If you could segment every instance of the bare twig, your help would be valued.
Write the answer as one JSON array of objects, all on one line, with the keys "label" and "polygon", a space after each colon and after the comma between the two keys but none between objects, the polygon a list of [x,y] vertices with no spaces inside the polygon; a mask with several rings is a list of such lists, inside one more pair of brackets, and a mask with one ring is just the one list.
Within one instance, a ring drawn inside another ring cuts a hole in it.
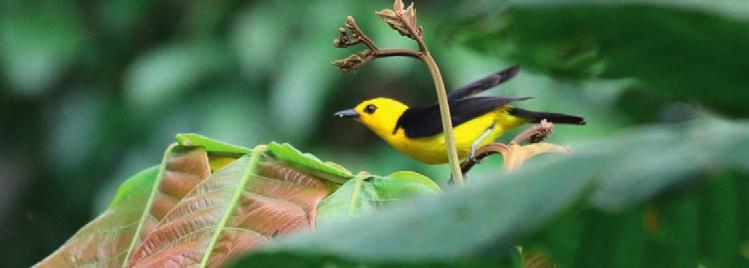
[{"label": "bare twig", "polygon": [[339,37],[333,40],[334,47],[345,48],[361,44],[365,45],[368,49],[351,55],[344,59],[335,61],[332,63],[344,72],[347,72],[356,70],[377,58],[391,57],[396,56],[402,56],[414,58],[422,60],[422,52],[408,49],[380,49],[359,27],[352,16],[348,16],[346,20],[346,28],[339,28]]}]

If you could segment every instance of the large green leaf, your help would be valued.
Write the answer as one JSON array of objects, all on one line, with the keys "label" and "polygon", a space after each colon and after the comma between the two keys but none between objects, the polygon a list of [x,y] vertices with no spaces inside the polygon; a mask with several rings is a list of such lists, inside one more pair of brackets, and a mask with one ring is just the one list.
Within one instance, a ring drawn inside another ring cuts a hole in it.
[{"label": "large green leaf", "polygon": [[749,77],[744,73],[749,66],[749,3],[742,1],[649,1],[615,0],[611,1],[579,0],[568,1],[539,0],[533,1],[488,2],[474,7],[480,7],[479,15],[455,28],[456,33],[469,46],[507,58],[524,66],[543,71],[558,77],[573,78],[637,78],[652,88],[680,99],[700,101],[714,110],[737,116],[749,116],[749,95],[744,93]]},{"label": "large green leaf", "polygon": [[230,144],[224,142],[209,138],[199,134],[191,133],[182,133],[176,135],[176,139],[179,144],[187,146],[191,145],[195,145],[204,147],[209,153],[216,154],[220,153],[233,154],[249,154],[253,151],[251,149],[243,147]]},{"label": "large green leaf", "polygon": [[372,175],[365,173],[361,173],[353,179],[346,182],[338,189],[321,203],[318,208],[317,221],[318,225],[323,225],[346,221],[354,216],[367,213],[384,206],[388,206],[398,202],[404,198],[421,195],[438,193],[440,189],[438,185],[428,178],[415,172],[404,171],[400,171],[385,177]]},{"label": "large green leaf", "polygon": [[281,144],[273,142],[268,145],[268,150],[275,158],[322,177],[338,183],[343,183],[344,181],[353,177],[352,173],[339,165],[331,162],[324,162],[312,155],[303,153],[287,143]]},{"label": "large green leaf", "polygon": [[[635,205],[664,191],[687,183],[697,175],[732,167],[749,173],[749,163],[745,160],[749,151],[749,122],[736,123],[710,119],[695,121],[685,125],[659,126],[638,129],[600,140],[573,145],[574,153],[562,156],[552,156],[540,161],[535,161],[514,173],[501,178],[474,179],[474,183],[445,193],[438,198],[425,198],[384,211],[357,218],[344,223],[320,227],[317,232],[290,237],[267,247],[259,258],[264,258],[274,254],[293,254],[301,258],[305,256],[333,256],[349,260],[370,261],[400,261],[451,260],[477,254],[489,245],[493,245],[492,252],[507,247],[520,236],[581,199],[583,206],[605,211],[618,211]],[[251,263],[255,255],[248,255],[241,263]]]}]

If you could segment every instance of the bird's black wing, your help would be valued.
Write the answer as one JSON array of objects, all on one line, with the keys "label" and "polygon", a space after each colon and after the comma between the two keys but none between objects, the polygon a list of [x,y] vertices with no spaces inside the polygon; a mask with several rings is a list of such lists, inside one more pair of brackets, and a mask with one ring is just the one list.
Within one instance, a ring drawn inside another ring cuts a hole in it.
[{"label": "bird's black wing", "polygon": [[448,96],[448,100],[455,100],[467,97],[481,92],[491,88],[500,84],[510,79],[516,75],[519,71],[520,66],[512,66],[512,67],[505,69],[487,76],[479,80],[472,82],[452,91]]},{"label": "bird's black wing", "polygon": [[[435,104],[430,106],[415,108],[409,108],[401,115],[393,131],[394,134],[399,128],[404,129],[406,137],[411,138],[428,137],[442,132],[443,130],[440,115],[439,106]],[[517,98],[495,97],[472,97],[470,98],[463,98],[449,101],[449,105],[451,114],[451,120],[454,127],[487,113],[495,109],[506,105],[512,102],[530,99],[529,97]]]},{"label": "bird's black wing", "polygon": [[529,121],[529,122],[538,123],[545,119],[553,123],[568,124],[583,125],[587,124],[584,118],[577,116],[560,113],[542,112],[538,112],[517,108],[513,108],[508,111],[511,115],[522,118]]}]

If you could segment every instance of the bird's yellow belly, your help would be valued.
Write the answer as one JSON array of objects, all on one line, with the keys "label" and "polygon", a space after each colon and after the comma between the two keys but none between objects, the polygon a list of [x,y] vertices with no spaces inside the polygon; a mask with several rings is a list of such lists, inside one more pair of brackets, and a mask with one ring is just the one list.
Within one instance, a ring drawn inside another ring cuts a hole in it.
[{"label": "bird's yellow belly", "polygon": [[[470,153],[472,144],[490,127],[494,124],[494,129],[482,141],[477,148],[493,142],[497,138],[501,136],[505,131],[516,127],[524,122],[517,118],[508,114],[503,109],[499,109],[494,112],[488,113],[453,128],[453,132],[455,136],[457,152],[460,159],[465,159]],[[442,132],[436,135],[428,137],[410,139],[403,137],[390,141],[393,146],[405,154],[415,159],[428,164],[438,164],[448,162],[446,150],[444,134]]]}]

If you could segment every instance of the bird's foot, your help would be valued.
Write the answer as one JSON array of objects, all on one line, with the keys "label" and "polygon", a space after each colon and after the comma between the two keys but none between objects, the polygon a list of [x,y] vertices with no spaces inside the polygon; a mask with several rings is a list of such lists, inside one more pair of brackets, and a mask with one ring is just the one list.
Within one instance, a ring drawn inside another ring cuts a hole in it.
[{"label": "bird's foot", "polygon": [[476,156],[476,152],[475,148],[472,148],[472,149],[469,154],[469,155],[466,160],[466,161],[470,161],[475,163],[477,164],[481,162],[482,160],[482,158],[477,158]]}]

